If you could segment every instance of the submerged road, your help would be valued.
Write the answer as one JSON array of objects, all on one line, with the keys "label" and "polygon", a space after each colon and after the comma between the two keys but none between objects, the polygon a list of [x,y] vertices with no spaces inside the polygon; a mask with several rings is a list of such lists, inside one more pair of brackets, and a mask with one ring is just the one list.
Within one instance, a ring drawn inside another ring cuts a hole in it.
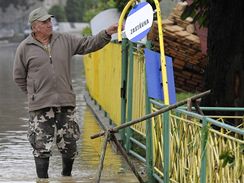
[{"label": "submerged road", "polygon": [[[14,56],[17,44],[4,44],[0,44],[0,126],[0,182],[7,183],[27,183],[36,182],[36,177],[34,161],[32,154],[32,150],[27,140],[26,132],[28,119],[26,96],[19,90],[13,81],[12,76],[12,71]],[[62,177],[60,173],[61,171],[61,157],[55,145],[54,147],[49,169],[49,178],[47,182],[54,183],[63,183],[94,182],[96,176],[103,139],[99,138],[92,140],[91,141],[90,136],[100,131],[100,129],[95,118],[86,104],[83,98],[83,94],[85,89],[85,83],[84,72],[82,64],[82,57],[75,56],[73,60],[72,67],[72,79],[74,89],[77,95],[77,118],[81,131],[81,138],[78,142],[79,150],[79,155],[74,164],[73,173],[73,177]],[[128,165],[123,161],[122,157],[115,153],[109,144],[106,154],[103,172],[102,173],[101,182],[112,183],[134,183],[138,182],[134,175],[129,169]]]}]

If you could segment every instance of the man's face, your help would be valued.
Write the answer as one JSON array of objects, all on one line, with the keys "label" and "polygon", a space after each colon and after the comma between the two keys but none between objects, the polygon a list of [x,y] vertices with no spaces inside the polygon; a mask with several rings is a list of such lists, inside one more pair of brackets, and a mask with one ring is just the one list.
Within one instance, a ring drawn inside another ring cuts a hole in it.
[{"label": "man's face", "polygon": [[32,26],[33,31],[35,34],[39,34],[45,36],[50,36],[52,33],[52,27],[51,18],[50,18],[45,21],[35,21]]}]

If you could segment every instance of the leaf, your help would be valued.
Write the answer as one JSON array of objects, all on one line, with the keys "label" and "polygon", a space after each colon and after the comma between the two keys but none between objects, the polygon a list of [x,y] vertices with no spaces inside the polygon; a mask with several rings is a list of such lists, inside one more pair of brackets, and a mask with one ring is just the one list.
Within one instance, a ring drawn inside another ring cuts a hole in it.
[{"label": "leaf", "polygon": [[223,162],[222,167],[225,167],[227,164],[228,160],[226,159],[224,159]]},{"label": "leaf", "polygon": [[235,156],[231,153],[233,152],[227,151],[225,151],[221,153],[219,157],[220,160],[224,160],[223,161],[222,167],[224,168],[227,164],[233,164],[235,160]]},{"label": "leaf", "polygon": [[241,144],[240,147],[240,151],[243,155],[244,153],[244,144]]},{"label": "leaf", "polygon": [[193,22],[197,22],[201,25],[200,26],[206,27],[208,23],[208,12],[209,0],[193,0],[192,4],[188,5],[184,11],[181,16],[181,20],[182,18],[183,20],[190,16],[191,17],[193,18]]},{"label": "leaf", "polygon": [[227,155],[229,153],[226,151],[222,153],[221,153],[219,157],[220,160],[224,159]]},{"label": "leaf", "polygon": [[195,13],[195,6],[189,5],[191,6],[187,6],[183,13],[182,12],[181,19],[185,20],[183,19],[186,19],[188,17],[193,17],[193,16]]},{"label": "leaf", "polygon": [[200,17],[198,21],[200,26],[202,26],[205,20],[204,17]]}]

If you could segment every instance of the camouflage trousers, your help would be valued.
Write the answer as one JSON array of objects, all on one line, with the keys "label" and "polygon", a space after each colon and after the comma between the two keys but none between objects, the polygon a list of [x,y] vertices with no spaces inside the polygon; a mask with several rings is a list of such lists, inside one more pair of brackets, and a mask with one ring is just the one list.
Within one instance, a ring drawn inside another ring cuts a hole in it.
[{"label": "camouflage trousers", "polygon": [[46,158],[51,156],[52,147],[55,142],[63,157],[68,158],[74,158],[78,154],[76,141],[80,138],[80,132],[78,124],[75,121],[75,111],[74,107],[49,107],[43,109],[29,112],[30,117],[29,118],[29,123],[27,136],[29,141],[33,148],[33,155],[36,157]]}]

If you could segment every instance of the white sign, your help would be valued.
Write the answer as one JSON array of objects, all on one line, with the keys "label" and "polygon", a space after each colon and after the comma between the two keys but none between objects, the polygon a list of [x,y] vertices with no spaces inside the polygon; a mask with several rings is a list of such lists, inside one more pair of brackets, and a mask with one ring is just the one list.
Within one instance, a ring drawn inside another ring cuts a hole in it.
[{"label": "white sign", "polygon": [[142,2],[134,6],[128,15],[128,16],[125,23],[125,32],[126,36],[130,41],[135,42],[139,41],[140,40],[146,36],[150,30],[151,27],[153,22],[153,10],[150,4],[146,2]]},{"label": "white sign", "polygon": [[[101,12],[94,17],[92,19],[90,22],[92,33],[92,35],[95,35],[99,33],[100,31],[105,29],[111,25],[117,23],[119,20],[120,15],[117,9],[115,8],[110,8],[112,9],[108,9]],[[112,40],[116,40],[117,38],[117,34],[113,34],[112,36]],[[104,21],[105,20],[107,21]]]}]

